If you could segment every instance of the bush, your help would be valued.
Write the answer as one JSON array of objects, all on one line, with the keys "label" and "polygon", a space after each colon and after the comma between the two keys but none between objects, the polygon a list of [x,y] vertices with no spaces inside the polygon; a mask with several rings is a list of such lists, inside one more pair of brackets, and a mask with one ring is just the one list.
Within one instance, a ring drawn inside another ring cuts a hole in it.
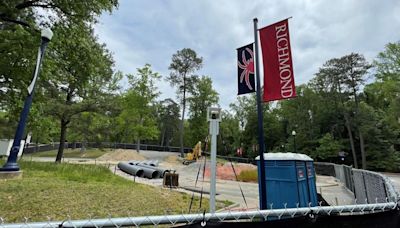
[{"label": "bush", "polygon": [[252,170],[245,170],[241,171],[239,175],[238,174],[238,179],[239,181],[248,182],[257,182],[258,180],[258,173],[256,169]]}]

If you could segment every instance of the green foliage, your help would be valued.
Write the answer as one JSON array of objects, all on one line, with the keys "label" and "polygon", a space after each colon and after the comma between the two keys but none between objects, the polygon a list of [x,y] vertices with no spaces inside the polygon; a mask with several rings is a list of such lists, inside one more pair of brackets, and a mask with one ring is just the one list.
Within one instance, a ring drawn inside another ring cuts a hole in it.
[{"label": "green foliage", "polygon": [[194,74],[197,70],[201,69],[203,60],[202,57],[198,57],[196,52],[189,48],[185,48],[180,50],[175,54],[173,54],[171,62],[169,69],[171,72],[167,79],[171,86],[177,87],[177,95],[182,98],[182,102],[186,102],[185,97],[186,92],[190,92],[194,89],[194,84],[198,77]]},{"label": "green foliage", "polygon": [[208,135],[207,109],[209,107],[218,103],[218,94],[212,87],[212,82],[211,77],[203,76],[194,84],[192,92],[192,97],[188,98],[190,110],[190,117],[188,121],[189,123],[190,131],[188,132],[189,138],[189,145],[195,145],[199,141],[203,141]]},{"label": "green foliage", "polygon": [[341,146],[340,142],[334,139],[332,135],[333,134],[328,133],[318,140],[319,144],[319,145],[316,149],[311,155],[315,158],[321,159],[325,159],[329,158],[336,157],[340,151],[342,146]]},{"label": "green foliage", "polygon": [[155,100],[159,94],[154,84],[160,78],[159,73],[153,72],[150,65],[146,64],[143,68],[137,68],[137,75],[128,75],[129,82],[131,86],[127,92],[123,95],[122,102],[122,111],[118,117],[117,124],[118,128],[122,132],[121,136],[123,141],[130,142],[134,140],[140,141],[142,139],[152,139],[156,138],[159,132],[157,126],[155,111],[156,109]]},{"label": "green foliage", "polygon": [[[118,6],[118,0],[92,0],[72,3],[62,0],[42,0],[20,1],[6,0],[0,4],[0,20],[10,26],[17,25],[21,25],[27,27],[35,27],[35,19],[44,23],[54,23],[56,20],[66,24],[70,24],[82,22],[88,23],[95,22],[97,17],[104,11],[111,11],[114,7]],[[44,11],[46,13],[40,13]]]},{"label": "green foliage", "polygon": [[241,171],[239,175],[238,174],[238,179],[239,181],[248,182],[257,182],[258,180],[258,172],[255,168],[254,170],[245,170]]},{"label": "green foliage", "polygon": [[181,154],[183,157],[184,135],[184,131],[185,111],[186,107],[187,95],[194,91],[194,84],[198,78],[194,73],[202,67],[202,63],[203,61],[202,57],[197,56],[197,53],[193,50],[189,48],[185,48],[173,54],[170,66],[169,65],[170,74],[167,80],[171,86],[176,87],[177,91],[177,96],[180,101],[182,112],[180,126],[180,148]]},{"label": "green foliage", "polygon": [[170,146],[170,145],[176,137],[176,132],[178,131],[179,119],[179,106],[176,102],[171,99],[166,99],[158,103],[157,107],[158,119],[158,127],[160,130],[160,145],[163,146]]},{"label": "green foliage", "polygon": [[226,111],[222,111],[222,121],[220,122],[219,135],[217,143],[217,148],[218,154],[223,155],[228,155],[232,156],[235,155],[236,151],[240,146],[240,140],[241,132],[239,131],[239,127],[238,120],[234,115]]}]

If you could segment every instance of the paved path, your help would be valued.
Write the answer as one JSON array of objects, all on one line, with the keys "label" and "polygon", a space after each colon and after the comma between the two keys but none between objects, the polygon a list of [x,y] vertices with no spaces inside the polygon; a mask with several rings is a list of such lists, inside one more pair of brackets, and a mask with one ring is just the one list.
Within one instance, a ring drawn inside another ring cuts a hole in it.
[{"label": "paved path", "polygon": [[381,173],[384,175],[388,177],[389,177],[389,179],[393,182],[394,186],[397,190],[398,191],[400,192],[400,173]]},{"label": "paved path", "polygon": [[346,205],[355,204],[355,201],[354,194],[343,185],[343,183],[339,182],[336,178],[329,176],[317,176],[317,192],[320,193],[325,200],[328,204],[333,206],[342,205]]}]

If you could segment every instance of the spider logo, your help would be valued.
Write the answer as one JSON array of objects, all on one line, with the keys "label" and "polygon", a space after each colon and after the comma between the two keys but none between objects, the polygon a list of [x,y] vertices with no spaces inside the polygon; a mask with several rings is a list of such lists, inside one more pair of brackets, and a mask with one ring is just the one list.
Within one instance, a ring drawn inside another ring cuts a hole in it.
[{"label": "spider logo", "polygon": [[[246,49],[242,51],[242,64],[239,60],[238,63],[238,67],[243,70],[240,76],[240,83],[244,83],[243,82],[244,79],[247,86],[250,90],[253,90],[252,85],[251,87],[249,75],[252,74],[254,74],[254,67],[253,52],[250,48],[246,48]],[[246,59],[246,57],[245,52],[247,51],[250,55],[250,59]]]}]

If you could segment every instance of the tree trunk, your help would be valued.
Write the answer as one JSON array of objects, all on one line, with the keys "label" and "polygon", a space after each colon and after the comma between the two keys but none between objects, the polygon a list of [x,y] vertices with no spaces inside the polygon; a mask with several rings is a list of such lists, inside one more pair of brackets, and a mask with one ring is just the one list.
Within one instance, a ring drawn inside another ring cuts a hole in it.
[{"label": "tree trunk", "polygon": [[354,140],[351,129],[349,117],[348,117],[347,114],[344,115],[345,119],[345,125],[348,132],[350,142],[352,153],[353,158],[354,162],[354,168],[358,169],[358,165],[356,153],[354,144]]},{"label": "tree trunk", "polygon": [[162,130],[161,139],[160,146],[164,146],[165,138],[165,133],[166,131],[165,126]]},{"label": "tree trunk", "polygon": [[181,156],[183,159],[184,155],[184,150],[183,146],[184,140],[183,135],[184,137],[184,119],[186,103],[186,86],[185,75],[184,77],[184,81],[183,85],[184,85],[183,89],[182,108],[182,113],[180,127],[180,148]]},{"label": "tree trunk", "polygon": [[139,154],[140,151],[140,137],[137,137],[136,149]]},{"label": "tree trunk", "polygon": [[186,103],[184,99],[183,101],[182,118],[181,117],[180,128],[180,147],[181,157],[184,157],[183,138],[184,139],[183,137],[184,133],[184,121],[185,107],[185,103]]},{"label": "tree trunk", "polygon": [[366,157],[365,150],[365,146],[363,136],[360,130],[358,130],[360,141],[360,146],[362,161],[362,169],[366,169],[367,167]]},{"label": "tree trunk", "polygon": [[36,137],[35,146],[35,152],[38,152],[39,147],[39,143],[38,145],[39,141],[38,137]]},{"label": "tree trunk", "polygon": [[[366,169],[367,165],[366,159],[365,146],[364,139],[360,129],[361,121],[359,121],[361,120],[357,121],[357,127],[359,135],[360,143],[360,147],[362,162],[362,169]],[[355,114],[357,117],[358,119],[359,115],[359,103],[357,95],[356,87],[353,87],[354,97],[355,106],[356,110],[355,109]]]},{"label": "tree trunk", "polygon": [[55,163],[61,163],[61,160],[63,156],[64,147],[65,143],[66,136],[67,126],[69,122],[63,118],[61,120],[61,130],[59,146],[57,155]]}]

